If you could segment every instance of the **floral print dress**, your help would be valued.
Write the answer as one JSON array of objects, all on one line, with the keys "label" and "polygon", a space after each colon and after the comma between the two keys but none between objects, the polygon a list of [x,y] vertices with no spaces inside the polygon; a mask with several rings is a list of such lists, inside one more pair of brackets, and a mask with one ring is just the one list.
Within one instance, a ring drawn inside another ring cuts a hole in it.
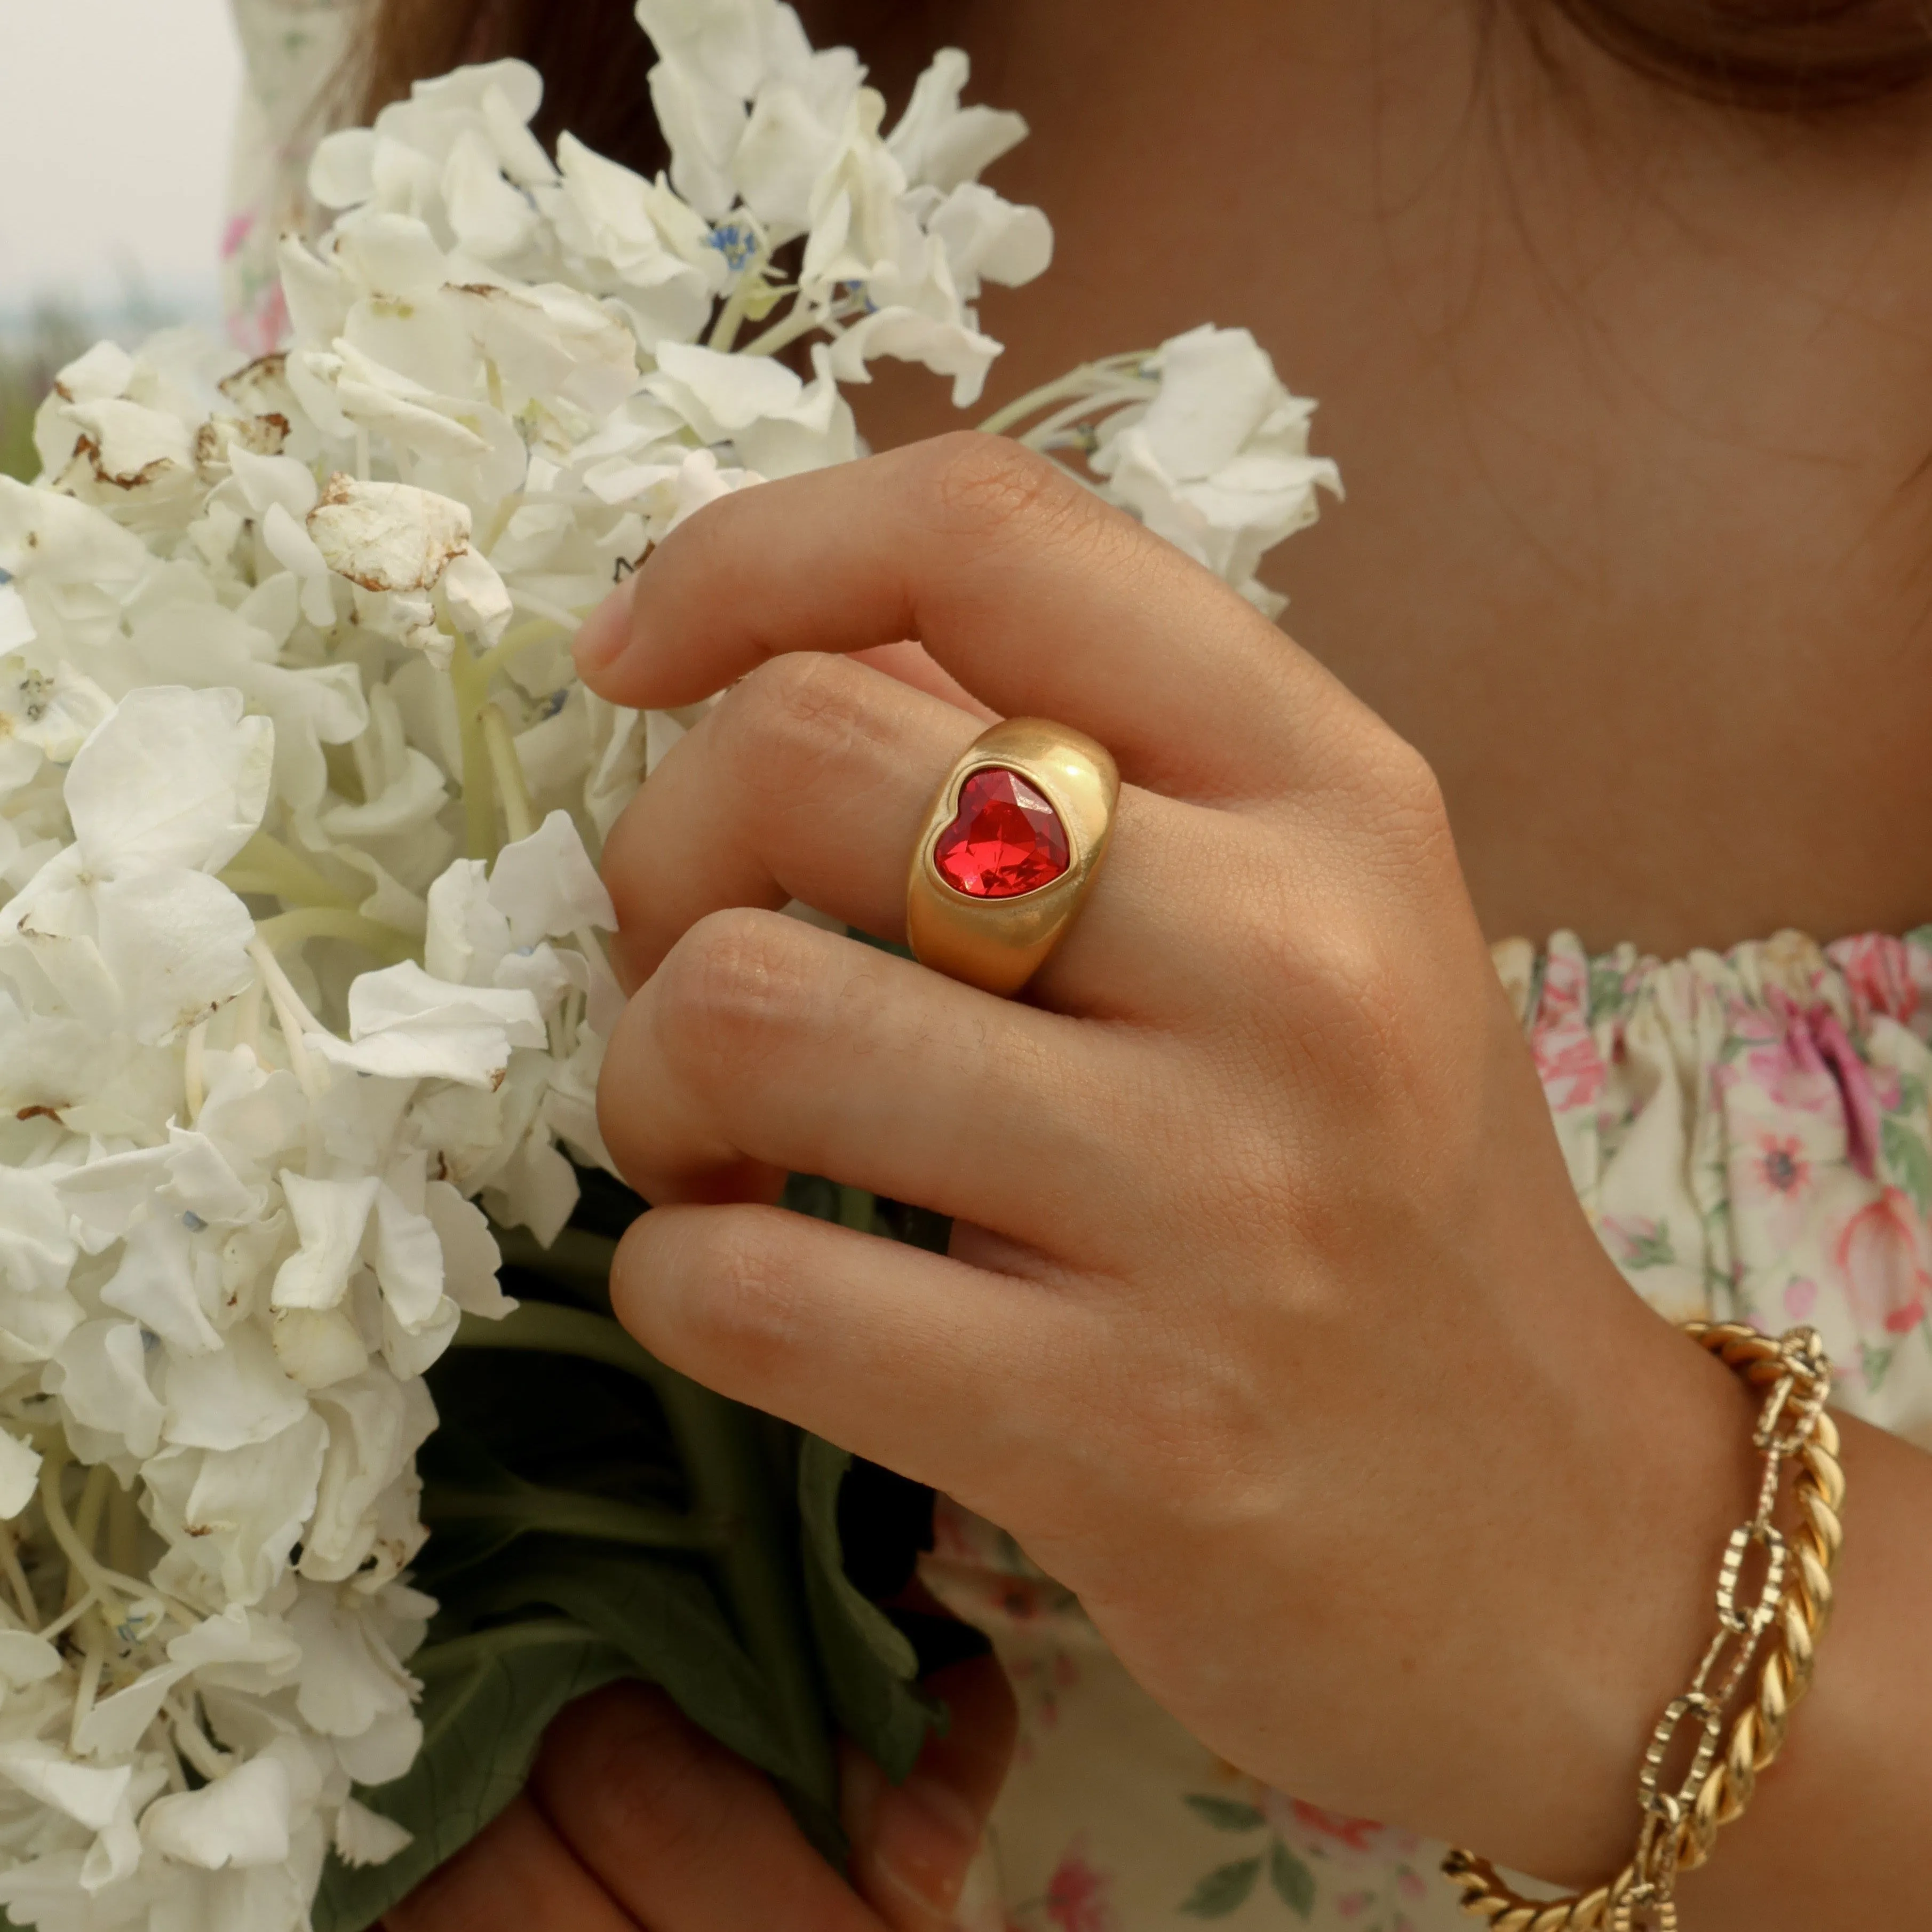
[{"label": "floral print dress", "polygon": [[[1495,951],[1535,1057],[1574,1185],[1605,1246],[1635,1289],[1664,1317],[1744,1320],[1773,1333],[1803,1321],[1819,1328],[1835,1366],[1839,1407],[1932,1448],[1932,926],[1904,938],[1864,937],[1822,947],[1796,934],[1666,963],[1624,947],[1594,957],[1567,934],[1540,952],[1518,940]],[[944,1504],[926,1577],[948,1605],[991,1636],[1019,1695],[1022,1742],[964,1923],[973,1932],[1149,1932],[1218,1921],[1236,1932],[1308,1927],[1334,1932],[1442,1932],[1470,1926],[1436,1870],[1443,1847],[1266,1790],[1199,1745],[1134,1685],[1066,1593],[1030,1566],[1008,1537]]]}]

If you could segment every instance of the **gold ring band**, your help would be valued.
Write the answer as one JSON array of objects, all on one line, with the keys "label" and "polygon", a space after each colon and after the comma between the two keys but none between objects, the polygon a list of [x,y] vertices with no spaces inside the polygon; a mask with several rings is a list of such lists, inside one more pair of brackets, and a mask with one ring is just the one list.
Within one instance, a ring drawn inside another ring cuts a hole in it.
[{"label": "gold ring band", "polygon": [[1003,721],[982,734],[953,766],[937,794],[914,849],[908,888],[908,938],[916,958],[947,976],[1004,996],[1017,992],[1042,965],[1079,910],[1106,852],[1119,787],[1118,770],[1107,750],[1085,735],[1043,720],[1020,718]]}]

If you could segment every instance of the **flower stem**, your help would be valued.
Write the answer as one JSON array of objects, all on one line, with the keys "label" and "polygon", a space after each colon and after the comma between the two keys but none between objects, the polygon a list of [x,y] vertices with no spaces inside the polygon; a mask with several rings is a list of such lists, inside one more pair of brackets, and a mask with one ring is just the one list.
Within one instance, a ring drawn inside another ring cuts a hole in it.
[{"label": "flower stem", "polygon": [[[1136,351],[1084,364],[1005,405],[976,426],[982,434],[1005,434],[1027,418],[1064,399],[1093,395],[1124,387],[1130,373],[1146,362],[1148,352]],[[1131,394],[1120,394],[1116,399],[1123,402],[1134,399]],[[1143,393],[1152,394],[1150,384]]]},{"label": "flower stem", "polygon": [[566,1618],[545,1618],[476,1632],[422,1648],[409,1658],[408,1666],[412,1674],[421,1676],[462,1668],[474,1662],[488,1662],[509,1652],[598,1641],[596,1634],[586,1627]]},{"label": "flower stem", "polygon": [[485,1522],[542,1534],[578,1538],[637,1547],[695,1550],[720,1549],[723,1542],[719,1528],[682,1510],[635,1504],[571,1490],[524,1484],[512,1490],[470,1490],[434,1483],[426,1487],[422,1503],[424,1517],[436,1525],[457,1521]]},{"label": "flower stem", "polygon": [[530,646],[562,631],[568,632],[576,627],[561,626],[554,617],[532,617],[509,628],[496,645],[476,660],[476,670],[479,688],[487,689],[490,681],[515,657]]},{"label": "flower stem", "polygon": [[821,316],[800,300],[782,319],[755,337],[736,352],[743,356],[775,356],[821,325]]},{"label": "flower stem", "polygon": [[495,801],[490,764],[481,722],[481,712],[487,696],[488,677],[478,678],[479,668],[465,638],[459,634],[454,638],[450,670],[457,709],[466,835],[466,856],[473,860],[494,860],[496,848],[494,837]]},{"label": "flower stem", "polygon": [[272,950],[289,950],[314,938],[334,938],[356,944],[392,964],[416,956],[418,944],[412,934],[353,912],[330,907],[309,907],[280,914],[257,923],[257,938]]},{"label": "flower stem", "polygon": [[502,802],[508,842],[517,842],[530,837],[535,829],[534,808],[508,719],[500,704],[493,701],[483,706],[479,722]]},{"label": "flower stem", "polygon": [[358,903],[352,895],[333,884],[317,868],[272,835],[257,831],[220,875],[223,883],[238,893],[260,893],[303,906],[330,906],[352,911]]}]

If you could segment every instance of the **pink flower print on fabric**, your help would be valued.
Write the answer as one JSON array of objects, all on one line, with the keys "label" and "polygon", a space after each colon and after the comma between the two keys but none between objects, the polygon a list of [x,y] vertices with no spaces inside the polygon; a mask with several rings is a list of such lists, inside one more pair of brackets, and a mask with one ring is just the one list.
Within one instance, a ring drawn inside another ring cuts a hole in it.
[{"label": "pink flower print on fabric", "polygon": [[1886,1186],[1879,1198],[1852,1214],[1839,1234],[1834,1250],[1854,1316],[1863,1329],[1894,1336],[1908,1333],[1924,1318],[1926,1291],[1932,1283],[1932,1246],[1925,1224],[1909,1198],[1897,1188]]},{"label": "pink flower print on fabric", "polygon": [[1532,1036],[1538,1070],[1552,1112],[1559,1114],[1592,1104],[1602,1090],[1606,1076],[1602,1058],[1588,1024],[1589,969],[1588,958],[1580,952],[1550,955]]},{"label": "pink flower print on fabric", "polygon": [[1754,1044],[1738,1060],[1712,1069],[1714,1090],[1748,1087],[1778,1108],[1834,1118],[1844,1125],[1846,1156],[1859,1174],[1871,1178],[1880,1134],[1880,1107],[1870,1072],[1833,1011],[1820,1004],[1802,1008],[1781,990],[1773,988],[1764,1010],[1741,1009],[1731,1016],[1732,1037]]},{"label": "pink flower print on fabric", "polygon": [[1338,1812],[1271,1790],[1262,1792],[1260,1806],[1268,1823],[1288,1843],[1328,1855],[1388,1861],[1414,1852],[1420,1842],[1413,1832]]},{"label": "pink flower print on fabric", "polygon": [[1888,934],[1874,934],[1841,940],[1826,948],[1826,956],[1843,974],[1852,1000],[1855,1024],[1861,1034],[1869,1030],[1874,1018],[1884,1017],[1910,1026],[1923,1004],[1912,949],[1905,940]]},{"label": "pink flower print on fabric", "polygon": [[1111,1880],[1090,1863],[1085,1854],[1084,1833],[1067,1848],[1048,1880],[1044,1902],[1046,1919],[1060,1932],[1118,1932],[1118,1922],[1111,1902]]}]

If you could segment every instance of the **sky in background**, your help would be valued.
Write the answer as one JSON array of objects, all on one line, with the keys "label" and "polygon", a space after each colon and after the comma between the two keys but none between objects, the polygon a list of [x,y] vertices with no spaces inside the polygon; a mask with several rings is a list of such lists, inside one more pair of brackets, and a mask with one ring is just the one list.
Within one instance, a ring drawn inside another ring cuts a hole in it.
[{"label": "sky in background", "polygon": [[239,61],[226,0],[0,0],[0,325],[49,296],[106,317],[122,307],[123,266],[140,275],[159,303],[182,314],[213,319],[219,314],[216,251],[224,211],[227,146],[239,81]]}]

